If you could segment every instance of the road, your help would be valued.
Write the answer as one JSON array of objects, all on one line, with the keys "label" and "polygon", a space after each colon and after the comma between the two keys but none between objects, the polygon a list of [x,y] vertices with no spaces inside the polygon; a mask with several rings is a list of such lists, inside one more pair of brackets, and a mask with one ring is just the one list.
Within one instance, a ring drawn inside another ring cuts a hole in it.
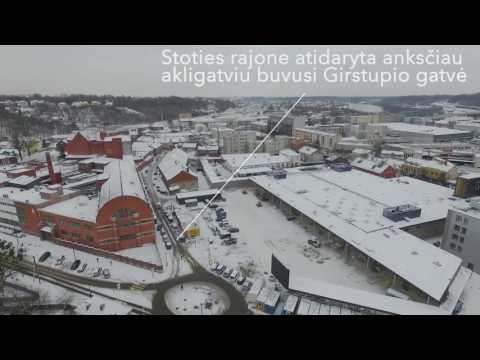
[{"label": "road", "polygon": [[[169,288],[182,283],[194,281],[207,282],[214,284],[224,290],[229,297],[231,305],[225,314],[234,314],[239,315],[248,314],[248,307],[244,297],[234,286],[224,279],[213,274],[202,266],[181,244],[176,241],[179,233],[172,229],[170,223],[166,217],[163,210],[159,210],[156,205],[159,201],[162,205],[166,201],[176,198],[172,196],[160,196],[153,185],[153,175],[161,158],[157,157],[149,167],[147,176],[142,175],[143,181],[148,190],[147,193],[157,216],[162,225],[165,229],[173,248],[173,257],[176,263],[172,268],[171,278],[158,284],[150,284],[146,289],[151,289],[155,288],[157,291],[152,305],[154,314],[172,314],[168,309],[165,302],[164,295]],[[180,267],[180,263],[183,259],[190,264],[193,273],[185,276],[179,277]]]}]

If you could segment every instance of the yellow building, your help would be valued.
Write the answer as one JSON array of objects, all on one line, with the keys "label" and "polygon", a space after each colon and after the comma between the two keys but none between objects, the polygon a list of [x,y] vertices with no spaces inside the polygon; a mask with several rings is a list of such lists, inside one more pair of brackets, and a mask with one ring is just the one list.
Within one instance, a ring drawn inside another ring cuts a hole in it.
[{"label": "yellow building", "polygon": [[408,158],[400,167],[400,171],[402,175],[428,180],[439,183],[444,183],[456,179],[458,175],[457,169],[453,164],[443,160],[428,160],[412,158]]}]

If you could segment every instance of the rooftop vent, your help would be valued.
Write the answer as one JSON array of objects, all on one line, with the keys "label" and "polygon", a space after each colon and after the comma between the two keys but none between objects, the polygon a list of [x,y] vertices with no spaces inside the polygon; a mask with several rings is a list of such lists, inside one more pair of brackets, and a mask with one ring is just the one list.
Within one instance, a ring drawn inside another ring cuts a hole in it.
[{"label": "rooftop vent", "polygon": [[399,206],[385,208],[382,215],[393,221],[399,221],[406,220],[406,218],[415,218],[420,217],[421,213],[421,209],[413,205],[408,204]]}]

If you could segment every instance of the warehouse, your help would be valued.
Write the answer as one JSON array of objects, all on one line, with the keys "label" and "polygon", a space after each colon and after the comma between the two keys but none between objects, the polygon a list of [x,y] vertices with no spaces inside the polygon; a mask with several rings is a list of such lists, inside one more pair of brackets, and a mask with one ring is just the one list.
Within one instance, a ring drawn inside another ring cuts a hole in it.
[{"label": "warehouse", "polygon": [[[415,226],[428,226],[429,223],[445,219],[452,196],[452,190],[411,178],[385,179],[355,170],[348,172],[337,172],[323,168],[316,171],[303,172],[297,169],[289,169],[287,179],[278,180],[267,176],[260,176],[252,178],[259,194],[268,198],[275,205],[287,214],[296,216],[301,224],[312,231],[318,233],[321,241],[333,244],[342,251],[348,263],[352,258],[361,259],[367,268],[377,272],[384,272],[393,285],[406,289],[415,300],[429,302],[439,302],[444,298],[446,291],[461,266],[461,260],[400,229]],[[421,208],[421,216],[395,221],[383,216],[384,208],[405,205],[406,199],[415,199],[415,206]]]},{"label": "warehouse", "polygon": [[465,140],[469,140],[473,138],[473,133],[470,131],[464,131],[453,129],[404,123],[398,122],[400,123],[387,123],[371,124],[367,125],[367,132],[371,133],[378,132],[383,135],[394,136],[400,137],[412,142],[427,143],[448,142]]},{"label": "warehouse", "polygon": [[[180,193],[176,195],[176,199],[179,204],[183,204],[188,200],[196,199],[198,202],[203,201],[208,201],[214,197],[217,193],[218,190],[214,189],[210,190],[203,190],[188,192]],[[221,199],[221,193],[219,193],[217,199]]]}]

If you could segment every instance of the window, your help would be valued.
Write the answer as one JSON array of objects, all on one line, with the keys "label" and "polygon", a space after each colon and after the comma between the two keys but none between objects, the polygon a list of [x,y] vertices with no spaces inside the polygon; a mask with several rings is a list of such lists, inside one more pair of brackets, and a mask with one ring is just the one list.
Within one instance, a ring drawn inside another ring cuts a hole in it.
[{"label": "window", "polygon": [[455,231],[459,231],[460,230],[460,226],[459,225],[455,225],[454,228]]},{"label": "window", "polygon": [[469,268],[467,269],[473,270],[474,269],[474,265],[472,263],[468,263],[467,267]]},{"label": "window", "polygon": [[452,234],[452,239],[457,240],[458,239],[458,235],[456,234]]},{"label": "window", "polygon": [[468,219],[466,218],[464,218],[464,222],[463,220],[464,225],[468,225]]},{"label": "window", "polygon": [[456,216],[456,221],[459,222],[463,221],[462,220],[462,217],[459,215]]},{"label": "window", "polygon": [[125,240],[131,240],[136,239],[136,234],[127,234],[129,235],[120,236],[119,239],[120,241]]},{"label": "window", "polygon": [[457,249],[458,252],[461,252],[462,251],[462,247],[460,246],[458,246]]},{"label": "window", "polygon": [[462,234],[466,234],[466,230],[468,229],[462,227],[462,231],[461,232]]},{"label": "window", "polygon": [[459,242],[463,244],[464,242],[464,237],[460,237]]},{"label": "window", "polygon": [[134,216],[136,213],[136,212],[130,209],[125,208],[121,208],[123,209],[119,209],[115,214],[115,217],[120,218],[125,218]]},{"label": "window", "polygon": [[454,243],[450,243],[450,249],[455,250],[456,249],[456,245]]}]

